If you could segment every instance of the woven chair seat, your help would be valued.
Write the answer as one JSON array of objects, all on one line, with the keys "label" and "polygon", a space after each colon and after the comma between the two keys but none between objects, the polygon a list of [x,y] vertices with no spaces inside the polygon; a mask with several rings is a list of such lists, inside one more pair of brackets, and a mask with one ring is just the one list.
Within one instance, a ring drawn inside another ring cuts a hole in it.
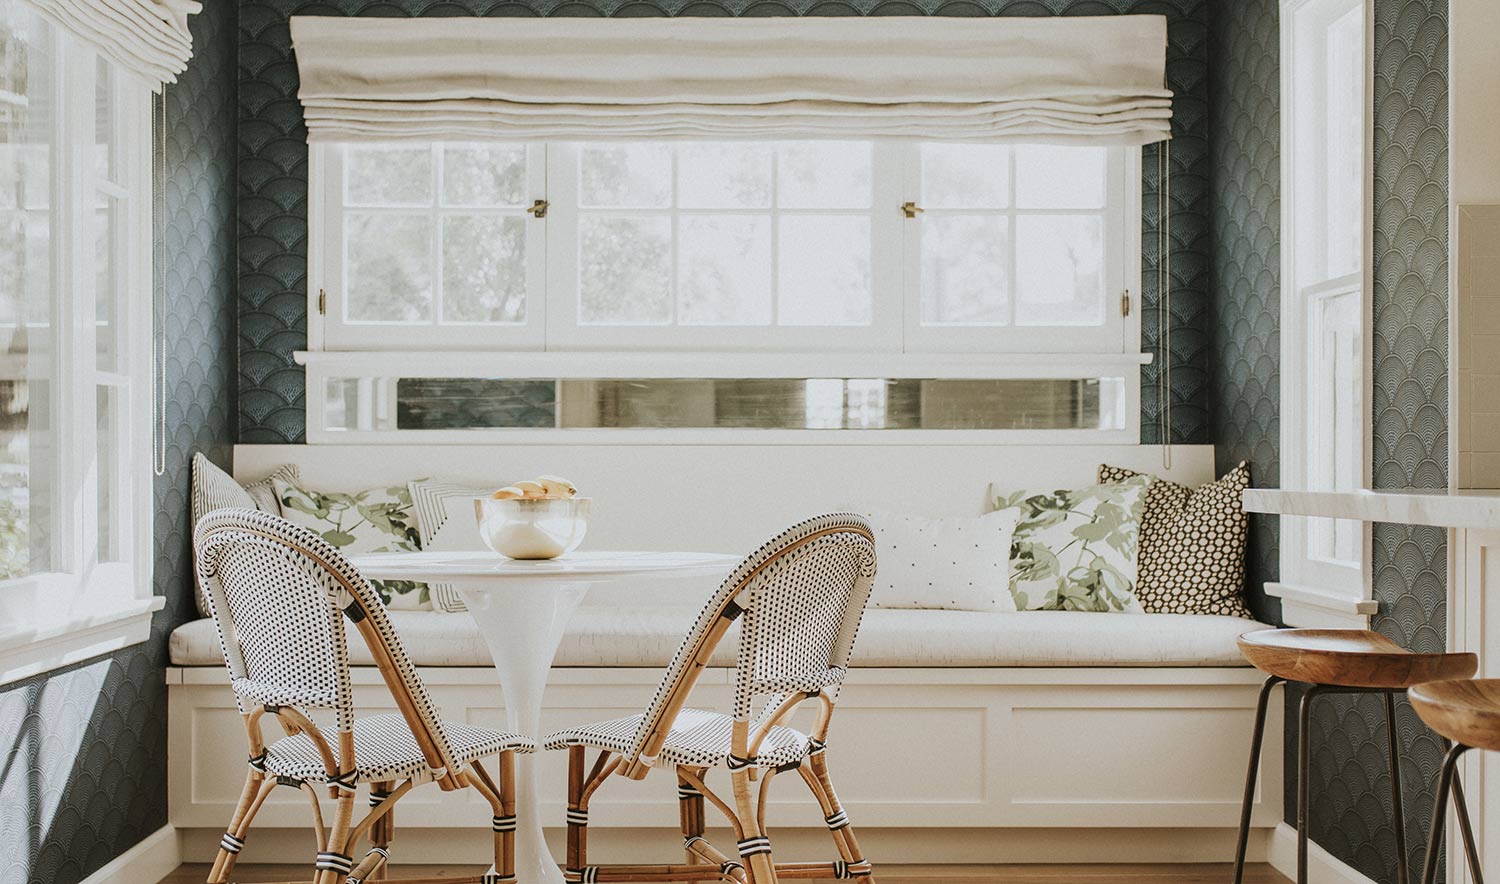
[{"label": "woven chair seat", "polygon": [[[667,764],[695,767],[713,767],[724,763],[730,753],[733,721],[729,715],[684,707],[674,721],[659,754],[660,761]],[[622,753],[629,751],[641,724],[642,714],[562,730],[545,738],[544,749],[555,750],[576,745]],[[809,737],[791,728],[777,726],[771,728],[760,745],[756,762],[759,767],[775,767],[798,762],[808,753]]]},{"label": "woven chair seat", "polygon": [[[428,770],[428,764],[411,730],[399,714],[383,714],[356,719],[353,726],[357,775],[357,782],[388,782],[420,774]],[[504,751],[535,752],[535,743],[527,737],[458,723],[444,722],[442,726],[449,742],[455,763],[462,765]],[[327,781],[327,773],[321,756],[313,740],[304,733],[285,737],[267,746],[266,769],[268,773],[314,783]]]}]

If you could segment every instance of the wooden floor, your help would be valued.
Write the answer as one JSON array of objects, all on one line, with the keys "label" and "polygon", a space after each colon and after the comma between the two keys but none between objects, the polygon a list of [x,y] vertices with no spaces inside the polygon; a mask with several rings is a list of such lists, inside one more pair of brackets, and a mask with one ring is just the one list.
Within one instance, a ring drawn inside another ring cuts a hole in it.
[{"label": "wooden floor", "polygon": [[[1155,881],[1170,884],[1226,884],[1233,878],[1229,864],[1137,865],[1089,864],[1085,865],[1026,865],[927,867],[898,867],[877,877],[879,884],[1050,884],[1079,881],[1083,884],[1150,884]],[[235,884],[252,884],[256,882],[305,880],[306,866],[248,865],[236,867]],[[392,867],[391,877],[432,877],[474,875],[485,870],[480,867],[442,867],[407,865]],[[209,869],[208,865],[182,865],[159,884],[202,884]],[[1263,863],[1247,867],[1244,884],[1289,884],[1288,880]]]}]

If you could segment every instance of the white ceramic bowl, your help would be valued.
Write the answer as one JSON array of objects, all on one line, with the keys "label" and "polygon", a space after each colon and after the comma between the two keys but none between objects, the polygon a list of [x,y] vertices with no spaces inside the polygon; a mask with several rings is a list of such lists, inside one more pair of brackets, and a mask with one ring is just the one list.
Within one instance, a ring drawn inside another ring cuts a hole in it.
[{"label": "white ceramic bowl", "polygon": [[575,550],[585,538],[591,507],[591,498],[545,499],[507,499],[477,498],[474,503],[480,536],[493,551],[513,559],[534,560],[557,558]]}]

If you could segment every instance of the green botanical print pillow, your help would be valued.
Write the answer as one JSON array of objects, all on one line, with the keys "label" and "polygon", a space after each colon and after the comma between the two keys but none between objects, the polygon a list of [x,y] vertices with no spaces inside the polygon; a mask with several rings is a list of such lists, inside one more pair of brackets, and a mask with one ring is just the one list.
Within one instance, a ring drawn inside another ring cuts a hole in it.
[{"label": "green botanical print pillow", "polygon": [[1010,588],[1018,610],[1060,610],[1139,613],[1143,610],[1135,595],[1139,529],[1149,477],[1144,476],[1112,484],[1092,485],[1077,489],[1044,492],[1022,491],[1007,495],[994,495],[993,509],[1019,508],[1021,514],[1012,544]]},{"label": "green botanical print pillow", "polygon": [[[420,550],[420,539],[410,494],[407,485],[372,488],[358,493],[318,492],[277,478],[272,484],[284,518],[312,530],[346,554]],[[417,581],[370,581],[389,608],[431,610],[428,585]]]}]

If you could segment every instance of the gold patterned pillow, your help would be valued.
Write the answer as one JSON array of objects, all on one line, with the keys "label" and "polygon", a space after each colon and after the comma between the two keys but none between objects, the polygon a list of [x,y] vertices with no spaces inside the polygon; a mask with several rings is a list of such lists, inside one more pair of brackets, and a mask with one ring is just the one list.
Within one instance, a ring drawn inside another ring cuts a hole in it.
[{"label": "gold patterned pillow", "polygon": [[[1253,618],[1243,598],[1248,521],[1242,507],[1242,493],[1250,484],[1249,465],[1243,462],[1219,479],[1196,489],[1153,477],[1146,494],[1140,536],[1137,597],[1147,613],[1214,614]],[[1125,468],[1101,465],[1097,474],[1100,483],[1127,481],[1143,475]]]}]

